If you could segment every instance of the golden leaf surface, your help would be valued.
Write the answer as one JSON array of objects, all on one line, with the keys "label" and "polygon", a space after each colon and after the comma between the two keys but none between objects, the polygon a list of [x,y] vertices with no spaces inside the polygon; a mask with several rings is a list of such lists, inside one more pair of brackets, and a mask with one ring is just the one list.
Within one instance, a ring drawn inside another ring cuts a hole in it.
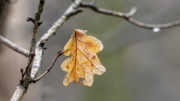
[{"label": "golden leaf surface", "polygon": [[103,48],[103,43],[102,45],[101,41],[96,38],[95,37],[86,35],[87,30],[74,29],[74,31],[70,39],[67,43],[64,48],[64,54],[65,56],[69,56],[71,53],[71,57],[64,60],[62,64],[61,65],[62,70],[67,72],[67,73],[64,79],[63,84],[66,86],[73,81],[76,82],[80,81],[79,80],[79,78],[84,78],[83,84],[89,86],[91,86],[93,83],[93,76],[94,74],[101,75],[106,71],[105,67],[102,65],[96,53],[100,52]]}]

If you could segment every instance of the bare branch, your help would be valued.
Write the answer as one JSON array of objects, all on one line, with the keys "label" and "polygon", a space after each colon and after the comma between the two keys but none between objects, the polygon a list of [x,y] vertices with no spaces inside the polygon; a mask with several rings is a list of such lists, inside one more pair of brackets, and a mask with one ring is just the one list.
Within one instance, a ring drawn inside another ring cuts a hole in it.
[{"label": "bare branch", "polygon": [[41,64],[42,57],[44,48],[43,48],[45,43],[46,43],[51,36],[53,36],[60,26],[62,26],[64,22],[68,20],[71,17],[76,14],[80,12],[82,12],[82,10],[81,9],[77,9],[79,6],[82,0],[75,0],[64,13],[53,25],[47,32],[47,33],[44,34],[37,43],[35,51],[36,57],[35,55],[34,60],[31,72],[31,78],[34,79],[35,79],[39,71]]},{"label": "bare branch", "polygon": [[2,36],[0,36],[0,42],[2,42],[2,43],[10,48],[15,51],[27,57],[28,57],[29,53],[29,51],[21,47],[20,47],[9,40],[5,38]]},{"label": "bare branch", "polygon": [[[32,62],[35,55],[35,53],[33,52],[30,54],[32,58],[31,59],[26,68],[25,67],[25,72],[21,67],[20,71],[21,69],[21,75],[22,73],[21,77],[22,77],[20,81],[20,84],[23,84],[24,82],[24,78],[28,71]],[[23,71],[24,71],[24,72],[23,73]]]},{"label": "bare branch", "polygon": [[155,28],[164,29],[172,27],[178,26],[180,25],[180,21],[177,21],[164,24],[147,24],[134,19],[132,17],[136,12],[137,11],[136,8],[132,8],[132,10],[128,13],[124,13],[110,10],[102,8],[100,8],[95,5],[94,4],[94,3],[81,2],[80,7],[85,8],[87,8],[91,9],[96,12],[99,13],[107,15],[119,17],[123,18],[133,24],[140,27],[148,29],[153,29]]},{"label": "bare branch", "polygon": [[[30,83],[29,81],[32,79],[35,79],[39,71],[41,64],[42,57],[44,48],[44,45],[51,36],[55,34],[55,33],[62,24],[66,21],[72,16],[80,12],[82,12],[82,10],[77,8],[82,0],[75,0],[69,7],[65,12],[54,24],[40,39],[37,43],[36,42],[37,32],[37,30],[41,22],[39,22],[40,17],[39,15],[40,13],[41,15],[42,9],[37,9],[41,11],[41,12],[37,12],[35,18],[32,20],[32,17],[29,17],[28,21],[31,21],[34,23],[33,36],[31,43],[31,47],[30,49],[31,51],[35,50],[35,56],[32,65],[31,71],[31,75],[29,76],[28,77],[29,70],[26,74],[26,78],[25,76],[24,82],[23,84],[19,84],[16,89],[13,95],[13,96],[10,101],[20,101],[26,92]],[[41,2],[46,0],[40,0],[40,5],[45,4]],[[35,46],[35,42],[36,44],[36,48]],[[36,22],[37,20],[38,24]]]},{"label": "bare branch", "polygon": [[126,13],[128,14],[124,13],[115,11],[112,11],[107,9],[99,8],[93,3],[95,2],[89,3],[85,2],[81,2],[80,7],[87,8],[89,8],[96,12],[103,14],[108,15],[119,17],[124,17],[124,18],[132,16],[136,13],[136,8],[134,7],[130,12],[132,13]]},{"label": "bare branch", "polygon": [[[22,83],[21,81],[20,83],[17,87],[10,101],[20,101],[24,95],[26,93],[30,83],[29,81],[31,80],[30,73],[31,73],[32,63],[34,56],[29,55],[28,67],[29,67],[25,72],[25,76]],[[44,7],[45,0],[39,0],[39,3],[38,10],[35,14],[35,16],[33,20],[34,27],[33,30],[32,41],[31,39],[30,53],[34,52],[35,50],[37,37],[38,35],[38,29],[39,27],[42,23],[42,21],[40,21],[40,17],[43,10],[43,5]]]},{"label": "bare branch", "polygon": [[59,51],[58,53],[57,51],[57,54],[54,59],[52,63],[47,69],[44,73],[37,78],[36,79],[32,79],[30,82],[36,83],[38,81],[43,77],[49,72],[50,72],[50,71],[54,65],[59,56],[61,56],[64,52]]},{"label": "bare branch", "polygon": [[143,28],[150,29],[158,28],[161,29],[165,29],[173,27],[178,26],[180,25],[180,21],[177,21],[164,24],[147,24],[136,20],[130,17],[129,19],[126,19],[133,24]]},{"label": "bare branch", "polygon": [[35,15],[34,19],[33,17],[28,17],[28,20],[26,21],[32,21],[34,25],[32,38],[31,43],[30,52],[34,51],[36,46],[36,42],[38,34],[38,29],[39,27],[42,23],[42,21],[40,21],[40,17],[43,10],[43,5],[44,7],[45,0],[40,0],[39,3],[38,10],[35,14]]},{"label": "bare branch", "polygon": [[27,87],[26,89],[23,85],[18,84],[18,86],[17,86],[12,98],[11,99],[10,101],[21,101],[21,100],[26,92],[27,91]]},{"label": "bare branch", "polygon": [[69,7],[64,13],[53,25],[47,32],[47,33],[44,34],[40,39],[38,43],[41,43],[39,42],[43,41],[43,43],[47,43],[46,42],[50,37],[54,35],[54,33],[58,30],[60,26],[62,26],[64,22],[68,20],[68,19],[74,15],[78,14],[78,13],[82,12],[82,9],[78,9],[79,6],[82,0],[75,0],[74,3],[72,3]]}]

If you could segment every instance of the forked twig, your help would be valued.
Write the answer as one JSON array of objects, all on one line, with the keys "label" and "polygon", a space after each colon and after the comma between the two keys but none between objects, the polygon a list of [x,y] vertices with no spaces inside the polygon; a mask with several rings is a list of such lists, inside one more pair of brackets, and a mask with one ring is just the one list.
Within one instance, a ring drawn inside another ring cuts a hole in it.
[{"label": "forked twig", "polygon": [[37,12],[35,13],[35,17],[28,17],[27,21],[32,21],[34,25],[32,39],[31,38],[31,43],[30,52],[35,51],[37,37],[38,35],[38,29],[39,27],[42,23],[42,21],[40,21],[40,17],[43,10],[43,5],[44,7],[45,0],[39,0],[39,4]]},{"label": "forked twig", "polygon": [[54,65],[57,60],[64,52],[59,51],[58,53],[57,51],[57,54],[54,59],[52,63],[43,74],[38,77],[38,78],[30,80],[30,82],[35,83],[41,79],[43,77],[49,72],[50,72],[50,71]]},{"label": "forked twig", "polygon": [[20,84],[23,84],[24,82],[24,78],[27,73],[29,68],[30,68],[30,66],[32,63],[33,59],[35,55],[35,53],[33,52],[29,55],[31,55],[31,59],[28,64],[26,68],[25,67],[25,72],[21,67],[20,71],[21,69],[21,77]]},{"label": "forked twig", "polygon": [[107,15],[119,17],[123,18],[129,22],[137,26],[148,29],[153,29],[155,28],[164,29],[172,27],[179,26],[180,24],[180,20],[178,21],[168,23],[164,24],[147,24],[134,19],[134,18],[131,17],[136,13],[137,9],[136,8],[132,8],[132,9],[129,13],[125,13],[114,11],[107,9],[97,7],[94,3],[90,2],[91,3],[86,2],[82,1],[84,2],[81,2],[80,7],[84,8],[88,8],[98,13],[104,14]]},{"label": "forked twig", "polygon": [[129,13],[124,13],[116,11],[114,11],[107,9],[97,7],[94,2],[90,2],[90,3],[82,1],[80,5],[80,7],[84,8],[88,8],[91,9],[96,12],[99,13],[112,16],[120,17],[124,17],[125,18],[130,17],[136,14],[137,9],[134,7],[133,7]]}]

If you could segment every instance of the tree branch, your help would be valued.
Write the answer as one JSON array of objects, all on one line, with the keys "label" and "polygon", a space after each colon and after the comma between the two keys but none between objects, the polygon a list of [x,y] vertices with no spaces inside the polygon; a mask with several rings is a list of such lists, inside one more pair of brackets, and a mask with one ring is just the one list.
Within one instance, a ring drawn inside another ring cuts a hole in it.
[{"label": "tree branch", "polygon": [[135,7],[129,12],[131,13],[126,13],[128,14],[124,13],[115,11],[113,11],[106,9],[97,7],[93,2],[88,3],[83,1],[82,3],[81,1],[80,7],[87,8],[89,8],[98,13],[99,13],[112,16],[120,17],[124,17],[124,18],[132,16],[136,13],[137,9]]},{"label": "tree branch", "polygon": [[29,69],[30,68],[32,68],[30,66],[32,62],[35,55],[35,53],[33,52],[30,54],[32,58],[31,59],[26,68],[25,67],[25,72],[21,67],[21,75],[22,73],[20,83],[21,84],[25,83],[24,82],[24,78],[27,73]]},{"label": "tree branch", "polygon": [[[26,93],[30,83],[29,81],[31,80],[30,74],[31,72],[32,64],[34,56],[29,55],[29,62],[28,60],[29,69],[28,67],[25,73],[25,76],[22,83],[21,81],[20,83],[17,87],[10,101],[20,101],[24,95]],[[35,16],[33,20],[34,27],[33,30],[32,41],[31,39],[30,53],[34,52],[35,50],[37,37],[38,35],[38,30],[39,26],[43,23],[40,20],[40,16],[43,10],[43,5],[44,7],[45,0],[39,0],[39,3],[38,10],[35,14]]]},{"label": "tree branch", "polygon": [[[83,11],[80,9],[78,9],[79,5],[82,0],[75,0],[69,7],[65,12],[54,24],[40,39],[36,44],[36,42],[37,34],[39,25],[43,22],[40,21],[40,16],[43,10],[44,0],[40,0],[38,10],[36,14],[34,19],[31,18],[33,17],[28,17],[27,21],[32,21],[34,24],[33,35],[31,43],[30,52],[33,52],[35,49],[35,54],[34,59],[32,65],[31,72],[30,76],[28,76],[30,71],[28,70],[27,74],[26,72],[26,78],[25,76],[23,84],[19,84],[16,89],[13,95],[13,96],[10,101],[20,101],[24,95],[27,91],[28,87],[30,83],[29,81],[32,79],[35,79],[39,71],[41,64],[42,57],[44,49],[44,45],[51,36],[55,34],[55,33],[62,24],[66,21],[72,16],[79,13]],[[29,61],[30,63],[31,57],[31,56],[30,56]]]},{"label": "tree branch", "polygon": [[9,40],[0,35],[0,42],[2,42],[2,43],[10,48],[15,51],[27,57],[29,56],[29,51],[21,47],[20,47]]},{"label": "tree branch", "polygon": [[[43,5],[44,7],[45,0],[40,0],[39,3],[38,10],[35,14],[35,17],[34,18],[30,17],[29,16],[27,21],[32,21],[34,25],[32,38],[31,43],[30,52],[34,51],[36,46],[36,42],[38,34],[38,29],[39,27],[42,23],[42,21],[40,21],[40,17],[43,10]],[[31,20],[29,19],[31,18]]]},{"label": "tree branch", "polygon": [[35,55],[33,64],[31,72],[31,78],[34,79],[35,79],[39,71],[41,64],[42,57],[44,48],[43,48],[45,43],[46,43],[51,36],[53,36],[60,26],[62,26],[64,22],[68,20],[68,19],[74,15],[79,13],[83,11],[81,9],[77,9],[79,6],[82,0],[75,0],[64,13],[53,25],[47,32],[47,33],[44,34],[37,43],[36,47],[35,52],[36,55]]},{"label": "tree branch", "polygon": [[47,33],[44,34],[40,39],[38,43],[42,42],[43,40],[43,43],[47,43],[46,42],[50,37],[54,35],[57,30],[58,30],[60,26],[62,26],[65,21],[66,21],[71,17],[81,12],[83,12],[81,11],[83,10],[78,8],[82,0],[75,0],[64,13],[53,25],[47,32]]},{"label": "tree branch", "polygon": [[80,7],[84,8],[88,8],[98,13],[104,14],[107,15],[119,17],[123,18],[133,24],[140,27],[148,29],[153,29],[155,28],[164,29],[172,27],[178,26],[180,25],[180,21],[177,21],[164,24],[147,24],[134,19],[132,17],[136,12],[137,11],[136,8],[134,8],[128,13],[124,13],[110,10],[102,8],[97,7],[94,3],[91,2],[89,3],[83,1],[82,3],[81,1]]},{"label": "tree branch", "polygon": [[31,60],[29,60],[29,62],[26,68],[24,73],[23,74],[23,69],[21,69],[21,73],[22,73],[20,82],[19,82],[18,86],[17,86],[15,91],[10,101],[21,101],[21,100],[26,92],[27,92],[28,87],[30,83],[29,82],[30,79],[27,75],[29,71],[29,68],[32,68],[30,67],[33,60],[35,54],[34,53],[34,52],[30,54]]}]

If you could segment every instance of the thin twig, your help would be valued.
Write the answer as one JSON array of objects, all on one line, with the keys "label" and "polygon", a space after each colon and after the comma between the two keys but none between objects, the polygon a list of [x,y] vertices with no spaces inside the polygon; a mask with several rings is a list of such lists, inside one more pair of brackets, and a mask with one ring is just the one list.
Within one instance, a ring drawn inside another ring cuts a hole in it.
[{"label": "thin twig", "polygon": [[29,51],[15,44],[9,40],[0,35],[0,42],[2,42],[2,43],[10,48],[15,51],[27,57],[29,56]]},{"label": "thin twig", "polygon": [[180,24],[180,20],[178,21],[168,23],[164,24],[147,24],[134,19],[132,17],[136,12],[137,11],[136,8],[134,8],[128,13],[124,13],[110,10],[102,8],[97,7],[95,4],[90,2],[91,3],[83,2],[85,1],[81,2],[80,7],[84,8],[88,8],[98,13],[104,14],[107,15],[119,17],[123,18],[133,24],[140,27],[148,29],[153,29],[155,28],[164,29],[172,27],[179,26]]},{"label": "thin twig", "polygon": [[137,10],[134,6],[130,12],[132,13],[129,14],[128,12],[127,14],[125,13],[114,11],[113,11],[106,9],[97,7],[94,2],[92,2],[88,3],[83,1],[82,3],[81,1],[80,7],[87,8],[89,8],[96,12],[107,15],[119,17],[124,17],[124,18],[132,16],[136,13]]},{"label": "thin twig", "polygon": [[180,25],[180,21],[177,21],[164,24],[147,24],[134,19],[131,17],[128,19],[127,20],[133,24],[143,28],[150,29],[158,28],[161,29],[165,29],[178,26]]},{"label": "thin twig", "polygon": [[40,17],[43,10],[43,5],[44,7],[45,0],[40,0],[39,3],[38,9],[36,13],[35,12],[35,17],[33,18],[32,17],[28,17],[28,19],[30,19],[31,18],[31,20],[28,20],[26,21],[32,21],[32,20],[33,19],[34,28],[33,29],[33,33],[31,43],[30,52],[35,51],[37,37],[38,35],[38,29],[39,27],[42,23],[42,21],[40,21]]},{"label": "thin twig", "polygon": [[30,65],[32,62],[35,55],[35,52],[33,52],[30,54],[32,58],[31,59],[26,68],[24,73],[23,74],[24,77],[30,67]]},{"label": "thin twig", "polygon": [[50,71],[54,65],[57,60],[64,52],[59,51],[58,53],[57,51],[57,54],[54,59],[52,63],[47,69],[44,73],[37,78],[36,79],[32,79],[30,82],[36,83],[38,81],[43,77],[49,72],[50,72]]},{"label": "thin twig", "polygon": [[[35,55],[35,53],[33,52],[30,54],[32,58],[31,59],[26,68],[25,67],[25,72],[21,67],[21,75],[22,73],[20,83],[21,84],[25,83],[24,82],[25,73],[26,75],[30,67],[30,65],[32,62]],[[23,71],[24,71],[24,72],[23,73]]]}]

